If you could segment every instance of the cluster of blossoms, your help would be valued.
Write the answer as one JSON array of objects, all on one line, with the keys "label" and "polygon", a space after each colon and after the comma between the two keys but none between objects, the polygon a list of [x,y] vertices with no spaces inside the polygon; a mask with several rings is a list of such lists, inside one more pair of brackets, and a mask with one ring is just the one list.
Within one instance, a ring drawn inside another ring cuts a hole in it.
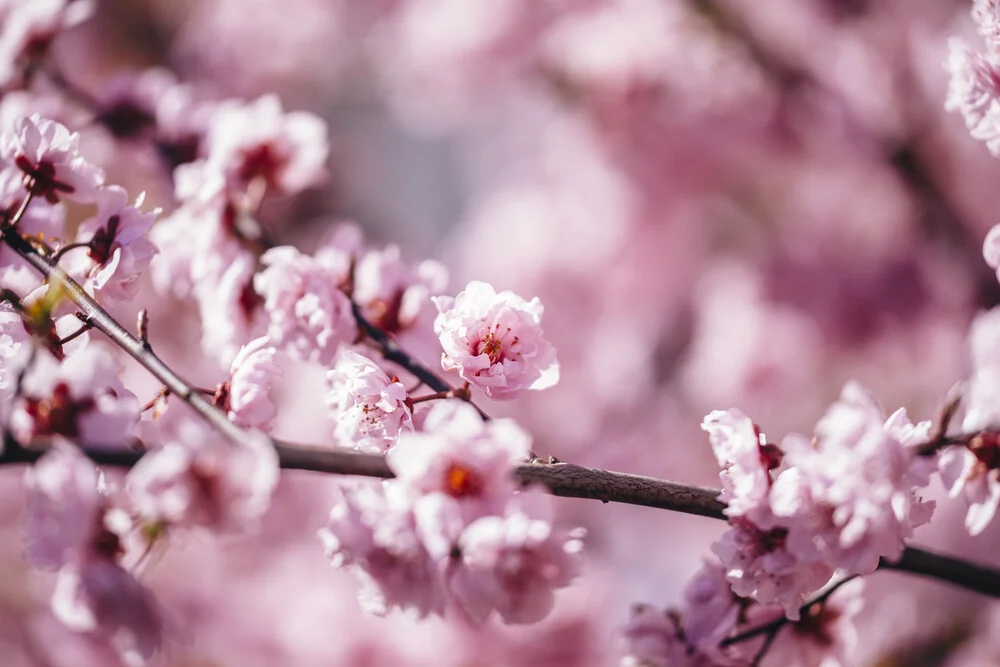
[{"label": "cluster of blossoms", "polygon": [[[396,478],[385,483],[346,483],[321,536],[332,561],[362,579],[362,606],[379,614],[397,606],[422,616],[454,608],[467,618],[483,621],[494,611],[507,623],[536,623],[552,610],[555,589],[567,586],[580,570],[583,532],[556,528],[547,496],[520,488],[512,473],[517,462],[530,458],[530,437],[511,420],[488,421],[467,401],[474,389],[503,400],[554,385],[560,372],[554,349],[541,333],[541,304],[475,281],[453,298],[440,296],[446,278],[440,265],[428,261],[411,270],[401,263],[398,248],[364,252],[357,229],[345,225],[310,256],[286,245],[255,250],[256,239],[225,216],[248,214],[243,201],[255,184],[291,193],[311,183],[326,153],[315,148],[324,143],[309,119],[291,114],[282,125],[276,100],[265,98],[247,108],[221,104],[208,129],[209,156],[177,168],[178,192],[190,194],[174,214],[151,227],[159,211],[144,214],[119,186],[105,185],[103,172],[79,154],[79,136],[59,123],[36,116],[19,118],[12,131],[0,134],[6,233],[29,236],[41,253],[60,265],[96,301],[107,306],[134,299],[141,274],[151,266],[179,294],[198,300],[208,327],[205,295],[228,289],[233,301],[215,315],[222,319],[249,305],[212,344],[222,354],[236,346],[227,377],[206,394],[235,425],[249,430],[240,444],[229,444],[165,392],[144,408],[122,382],[115,356],[87,333],[93,324],[73,312],[58,289],[38,284],[17,252],[3,255],[0,278],[9,295],[0,309],[4,425],[23,448],[53,442],[29,475],[28,561],[60,572],[51,608],[65,626],[101,639],[131,665],[145,662],[163,642],[163,613],[135,574],[163,534],[195,526],[222,533],[250,530],[267,509],[278,478],[278,457],[268,436],[278,412],[270,397],[271,382],[282,373],[277,354],[326,366],[335,440],[342,446],[386,455]],[[398,340],[440,344],[442,370],[456,370],[466,384],[459,390],[411,398],[403,384],[362,353],[358,318]],[[91,463],[81,448],[113,450],[133,446],[147,451],[122,478],[110,478]],[[78,226],[75,241],[63,242],[64,200],[96,206],[96,213]],[[255,114],[263,114],[277,134],[239,132],[242,142],[227,140],[224,130],[243,123],[256,128]],[[194,234],[192,206],[207,216]],[[415,404],[439,399],[426,411]]]},{"label": "cluster of blossoms", "polygon": [[340,499],[331,512],[329,526],[320,533],[335,567],[348,569],[362,583],[358,599],[367,611],[381,615],[396,607],[421,618],[432,613],[443,614],[451,601],[469,618],[482,622],[495,610],[505,623],[533,623],[548,615],[554,602],[553,590],[568,585],[578,572],[582,553],[581,531],[565,531],[553,526],[548,497],[529,490],[518,491],[512,468],[528,456],[530,437],[512,421],[503,419],[484,422],[475,408],[461,401],[448,399],[423,414],[421,431],[405,430],[388,454],[388,462],[396,478],[388,482],[343,485]]},{"label": "cluster of blossoms", "polygon": [[[362,586],[358,597],[364,609],[381,615],[397,608],[419,617],[443,613],[451,606],[472,620],[483,621],[495,610],[505,623],[533,623],[547,615],[554,604],[554,590],[568,585],[578,572],[582,553],[582,531],[567,531],[553,526],[548,497],[532,490],[520,490],[513,476],[514,466],[530,457],[530,437],[510,419],[486,420],[469,402],[447,397],[455,392],[425,397],[447,399],[422,411],[397,377],[389,377],[379,365],[352,348],[345,348],[328,374],[328,401],[336,424],[334,434],[339,444],[372,453],[385,453],[395,480],[341,485],[340,499],[331,512],[329,526],[320,533],[334,565],[354,573]],[[542,335],[538,299],[529,303],[509,292],[496,293],[489,284],[474,282],[454,298],[433,299],[440,312],[433,324],[444,349],[441,363],[445,370],[457,369],[466,383],[465,392],[474,386],[491,397],[511,399],[525,391],[549,387],[559,375],[554,350]]]},{"label": "cluster of blossoms", "polygon": [[[163,618],[150,592],[136,579],[135,571],[158,538],[177,527],[199,526],[218,531],[246,530],[266,510],[278,477],[278,458],[268,438],[250,434],[238,445],[229,443],[180,405],[159,411],[156,419],[144,420],[138,398],[123,385],[116,356],[101,343],[91,340],[88,322],[68,311],[59,289],[29,279],[26,263],[7,249],[0,260],[0,282],[6,291],[0,320],[1,392],[4,427],[20,448],[50,443],[37,465],[28,471],[27,559],[38,567],[59,570],[51,604],[54,615],[69,628],[103,640],[131,665],[147,660],[162,643]],[[11,131],[0,134],[0,170],[5,185],[3,211],[4,234],[21,234],[64,268],[98,303],[111,304],[134,297],[139,277],[157,251],[146,237],[156,213],[142,213],[119,186],[103,186],[103,173],[78,153],[79,137],[61,124],[35,116],[18,119]],[[217,387],[213,402],[239,426],[268,430],[276,413],[269,396],[270,380],[281,371],[274,363],[275,349],[265,337],[250,342],[234,358],[228,378]],[[149,452],[122,478],[112,478],[97,469],[79,448],[120,450],[138,443]],[[78,225],[75,242],[62,241],[63,200],[96,205],[96,213]]]},{"label": "cluster of blossoms", "polygon": [[735,593],[761,603],[780,603],[790,619],[796,620],[806,595],[822,587],[837,570],[846,575],[871,573],[882,559],[897,561],[914,529],[929,521],[934,503],[921,500],[917,490],[927,484],[934,463],[918,456],[917,445],[929,440],[930,422],[912,425],[902,409],[886,419],[867,391],[852,383],[818,423],[814,438],[791,434],[777,447],[767,443],[752,420],[737,410],[709,413],[703,424],[721,467],[722,496],[732,528],[714,546]]},{"label": "cluster of blossoms", "polygon": [[[86,334],[91,327],[7,245],[0,250],[0,413],[5,431],[22,447],[49,446],[28,475],[27,558],[33,565],[58,572],[50,608],[64,625],[108,644],[129,664],[142,664],[164,644],[164,612],[139,577],[163,535],[194,527],[225,533],[250,530],[268,508],[278,480],[278,457],[267,433],[275,429],[279,410],[269,396],[284,357],[321,366],[326,375],[334,443],[385,458],[394,478],[383,482],[343,481],[320,538],[333,565],[358,579],[361,607],[375,614],[445,615],[481,622],[494,614],[507,624],[537,623],[551,611],[556,590],[570,585],[581,569],[583,532],[556,526],[548,497],[515,481],[516,465],[532,457],[530,436],[511,419],[489,420],[469,402],[474,391],[501,402],[556,385],[561,374],[555,351],[541,331],[542,304],[474,280],[454,297],[446,295],[447,272],[435,261],[406,265],[398,248],[366,249],[358,229],[345,224],[308,252],[270,240],[282,231],[266,225],[270,203],[323,183],[329,150],[326,126],[315,114],[285,111],[276,96],[210,102],[165,71],[116,79],[86,103],[93,121],[125,145],[152,147],[172,176],[176,208],[160,219],[79,154],[79,135],[36,113],[0,130],[0,217],[5,229],[65,270],[99,304],[112,307],[135,298],[147,268],[159,292],[193,302],[201,315],[203,349],[228,370],[214,389],[197,390],[246,434],[238,446],[228,443],[165,394],[146,408],[124,384],[114,354]],[[773,445],[740,410],[711,412],[703,421],[717,459],[730,528],[713,548],[715,555],[687,587],[680,610],[637,606],[625,634],[625,667],[662,667],[758,664],[763,651],[780,664],[850,663],[860,587],[839,583],[900,558],[915,528],[929,521],[934,506],[919,495],[937,468],[950,493],[968,498],[967,530],[982,533],[1000,505],[1000,434],[997,430],[998,314],[983,314],[972,328],[975,373],[968,385],[961,436],[932,435],[930,422],[912,424],[902,409],[887,418],[864,389],[851,383],[809,436],[792,435]],[[451,48],[456,55],[512,51],[518,29],[541,35],[543,74],[570,96],[656,102],[674,76],[660,66],[673,49],[661,2],[644,0],[586,8],[558,30],[508,12],[505,25]],[[79,21],[92,7],[86,0],[14,0],[0,6],[0,88],[25,85],[57,32]],[[1000,85],[1000,23],[992,0],[979,0],[973,13],[990,50],[984,56],[956,44],[950,63],[954,76],[949,106],[962,111],[973,135],[1000,154],[995,118]],[[461,388],[412,396],[413,373],[392,352],[399,345],[462,379]],[[131,447],[145,451],[129,472],[114,476],[97,468],[84,452]],[[610,50],[591,56],[593,37],[612,34],[621,47],[645,24],[648,35],[620,63]],[[1000,271],[1000,226],[987,239],[986,260]],[[67,203],[90,207],[66,238]],[[805,605],[808,595],[835,581],[836,595]],[[772,634],[739,635],[772,624]]]}]

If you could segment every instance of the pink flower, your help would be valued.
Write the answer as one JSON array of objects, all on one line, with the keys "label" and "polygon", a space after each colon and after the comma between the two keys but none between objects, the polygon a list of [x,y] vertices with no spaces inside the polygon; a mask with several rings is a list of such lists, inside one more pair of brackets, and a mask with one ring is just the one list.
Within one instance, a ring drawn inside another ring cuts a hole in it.
[{"label": "pink flower", "polygon": [[476,519],[488,515],[503,515],[507,503],[517,488],[512,472],[514,464],[526,457],[530,449],[530,436],[512,420],[501,419],[485,422],[472,405],[453,399],[439,402],[427,413],[422,432],[401,432],[397,445],[388,455],[389,464],[397,478],[392,484],[407,488],[417,497],[412,506],[421,537],[433,555],[443,557],[451,553],[461,531]]},{"label": "pink flower", "polygon": [[554,604],[554,590],[569,585],[579,572],[581,564],[583,530],[568,532],[555,529],[548,516],[539,516],[537,511],[523,507],[520,503],[510,506],[505,516],[485,516],[474,521],[462,532],[446,578],[449,591],[472,618],[482,623],[493,610],[508,624],[524,624],[538,622],[548,615]]},{"label": "pink flower", "polygon": [[380,485],[368,482],[341,484],[340,496],[332,508],[328,526],[318,532],[334,568],[347,570],[360,581],[359,603],[366,612],[383,616],[396,607],[421,619],[431,613],[441,614],[445,610],[446,598],[438,562],[430,556],[418,536],[407,497],[393,493],[386,493]]},{"label": "pink flower", "polygon": [[162,643],[162,621],[160,612],[152,593],[116,562],[109,558],[91,557],[66,566],[60,569],[52,599],[52,611],[56,618],[67,627],[77,632],[89,633],[101,637],[115,649],[127,665],[142,665],[156,654]]},{"label": "pink flower", "polygon": [[726,575],[726,570],[717,562],[706,561],[699,572],[690,580],[684,590],[684,607],[683,624],[684,636],[687,643],[706,653],[717,649],[720,641],[731,633],[737,624],[742,606],[740,599],[734,595]]},{"label": "pink flower", "polygon": [[59,362],[50,354],[39,350],[23,379],[21,396],[17,401],[11,419],[10,428],[19,441],[26,443],[35,437],[56,435],[98,446],[123,444],[139,418],[139,406],[137,398],[125,389],[118,378],[119,369],[115,360],[107,350],[97,344],[88,344]]},{"label": "pink flower", "polygon": [[965,522],[966,529],[974,536],[982,533],[993,519],[1000,504],[1000,469],[996,463],[1000,458],[1000,445],[993,436],[987,435],[973,440],[974,451],[962,446],[947,447],[939,454],[938,461],[942,481],[952,498],[962,493],[969,505]]},{"label": "pink flower", "polygon": [[0,157],[11,161],[23,173],[25,186],[37,196],[55,204],[64,196],[74,201],[87,203],[93,200],[97,187],[103,183],[104,175],[100,169],[86,161],[78,152],[79,135],[71,132],[64,126],[54,121],[42,119],[38,114],[16,120],[13,132],[0,134]]},{"label": "pink flower", "polygon": [[99,472],[92,462],[74,446],[58,439],[43,456],[25,474],[27,502],[26,517],[24,524],[27,560],[34,566],[55,569],[74,559],[78,553],[89,550],[101,525],[104,501],[99,491]]},{"label": "pink flower", "polygon": [[136,664],[151,657],[161,645],[162,622],[152,595],[121,566],[119,561],[124,552],[122,537],[110,528],[109,494],[102,477],[94,464],[73,445],[58,439],[33,467],[26,472],[27,514],[25,525],[28,560],[35,566],[59,569],[51,604],[55,617],[70,629],[99,637],[108,642],[128,664]]},{"label": "pink flower", "polygon": [[259,433],[249,432],[241,443],[234,444],[222,439],[205,424],[186,413],[181,413],[170,426],[174,432],[161,434],[166,444],[146,454],[129,472],[126,478],[126,486],[133,508],[146,520],[170,525],[201,526],[216,531],[242,531],[252,527],[267,509],[279,476],[278,459],[269,439]]},{"label": "pink flower", "polygon": [[257,338],[242,347],[231,364],[229,380],[216,391],[216,404],[228,411],[230,419],[242,427],[259,429],[268,433],[273,426],[277,410],[269,394],[272,378],[282,375],[281,369],[274,361],[275,349],[270,346],[268,338]]},{"label": "pink flower", "polygon": [[209,163],[225,175],[232,184],[245,188],[252,180],[261,179],[270,187],[289,193],[295,193],[320,182],[325,176],[325,165],[329,150],[326,126],[319,117],[307,112],[284,112],[277,95],[266,95],[251,103],[241,104],[233,102],[219,105],[214,112],[207,138]]},{"label": "pink flower", "polygon": [[789,528],[788,545],[801,558],[811,558],[817,550],[824,563],[850,573],[867,573],[875,570],[880,558],[898,559],[914,529],[929,520],[934,504],[917,498],[917,489],[928,482],[928,466],[917,459],[912,445],[928,439],[930,424],[912,425],[901,410],[885,421],[879,407],[862,387],[853,383],[845,387],[840,398],[817,424],[814,445],[803,438],[788,437],[782,445],[791,468],[778,475],[772,490],[772,511],[780,518],[776,522]]},{"label": "pink flower", "polygon": [[759,524],[765,522],[769,512],[767,501],[771,483],[769,469],[777,466],[780,462],[776,453],[771,460],[764,448],[765,440],[751,419],[737,409],[726,411],[712,411],[703,421],[702,428],[709,433],[711,444],[722,471],[719,476],[723,487],[720,499],[727,504],[726,515],[732,517],[746,516]]},{"label": "pink flower", "polygon": [[413,431],[413,422],[410,409],[406,406],[407,392],[402,384],[389,378],[379,366],[367,358],[349,349],[343,349],[334,368],[327,373],[328,392],[327,403],[331,408],[335,423],[334,436],[341,446],[352,447],[364,452],[383,453],[393,446],[402,431]]},{"label": "pink flower", "polygon": [[285,245],[267,250],[260,259],[266,268],[254,278],[254,288],[264,299],[264,309],[269,319],[268,334],[274,344],[298,359],[317,361],[325,366],[330,364],[342,345],[351,343],[358,334],[350,300],[339,287],[347,277],[320,252],[313,258]]},{"label": "pink flower", "polygon": [[553,386],[559,380],[559,368],[554,349],[543,336],[540,324],[543,307],[537,297],[528,303],[510,291],[496,293],[492,285],[474,280],[456,298],[438,297],[432,299],[440,311],[434,323],[434,329],[443,346],[442,367],[446,370],[458,370],[460,376],[471,384],[484,390],[491,399],[506,400],[516,398],[524,389],[539,390]]},{"label": "pink flower", "polygon": [[735,524],[721,539],[712,545],[712,550],[720,559],[734,593],[741,597],[751,597],[762,604],[777,603],[783,607],[788,618],[794,620],[799,619],[799,609],[807,595],[817,590],[829,581],[835,569],[825,564],[801,560],[786,547],[788,530],[779,528],[763,531],[745,522]]},{"label": "pink flower", "polygon": [[833,667],[859,664],[859,657],[856,652],[858,642],[857,617],[864,606],[864,579],[858,578],[840,586],[824,603],[811,606],[800,621],[788,624],[780,630],[767,653],[767,664],[797,666],[821,665]]},{"label": "pink flower", "polygon": [[445,288],[447,281],[447,270],[440,263],[428,260],[413,268],[407,267],[401,260],[399,248],[393,245],[379,251],[368,251],[357,263],[355,270],[353,299],[362,307],[363,312],[368,319],[385,331],[396,334],[416,326],[418,319],[423,319],[434,310],[430,297],[439,295]]},{"label": "pink flower", "polygon": [[945,107],[949,111],[957,111],[961,114],[972,137],[985,143],[992,154],[1000,156],[1000,70],[994,58],[977,53],[959,39],[953,38],[949,43],[949,55],[945,65],[951,75]]},{"label": "pink flower", "polygon": [[207,354],[228,358],[238,351],[240,347],[263,328],[262,297],[253,289],[257,260],[251,252],[239,251],[229,256],[229,263],[215,279],[204,277],[197,280],[194,289],[202,325],[201,347]]},{"label": "pink flower", "polygon": [[622,632],[623,656],[619,663],[619,667],[694,667],[694,662],[688,651],[688,645],[683,641],[679,616],[669,611],[663,611],[650,605],[637,604],[632,607],[629,622]]},{"label": "pink flower", "polygon": [[26,59],[37,58],[45,52],[52,41],[61,32],[89,18],[93,12],[94,0],[8,0],[0,6],[0,88],[4,88],[14,80],[20,66],[25,64]]},{"label": "pink flower", "polygon": [[96,115],[98,122],[119,139],[142,138],[153,139],[161,156],[174,166],[194,161],[199,155],[200,147],[212,116],[213,105],[199,100],[192,86],[179,83],[173,72],[160,68],[150,68],[137,73],[133,72],[112,76],[100,91]]},{"label": "pink flower", "polygon": [[99,189],[96,194],[98,209],[96,216],[81,223],[75,242],[88,244],[88,251],[70,250],[65,263],[66,270],[72,275],[80,277],[85,289],[104,303],[112,304],[133,298],[138,290],[138,277],[146,270],[157,251],[155,246],[145,237],[160,209],[145,213],[139,210],[145,194],[139,196],[134,205],[128,203],[128,195],[123,188],[113,185]]}]

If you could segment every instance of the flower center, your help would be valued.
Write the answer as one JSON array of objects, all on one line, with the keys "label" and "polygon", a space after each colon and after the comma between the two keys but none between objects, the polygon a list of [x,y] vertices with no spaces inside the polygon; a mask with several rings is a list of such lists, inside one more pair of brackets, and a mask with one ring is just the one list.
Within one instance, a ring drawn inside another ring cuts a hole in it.
[{"label": "flower center", "polygon": [[89,254],[91,259],[98,265],[104,265],[109,261],[116,236],[120,223],[120,215],[114,215],[109,218],[106,226],[98,230],[90,242],[90,249]]},{"label": "flower center", "polygon": [[40,435],[61,435],[72,438],[79,437],[78,418],[84,413],[95,408],[95,401],[91,396],[77,401],[71,397],[68,385],[63,382],[55,386],[51,398],[26,398],[26,411],[33,419],[35,423],[35,434]]},{"label": "flower center", "polygon": [[482,490],[483,484],[482,480],[476,472],[466,467],[459,464],[452,463],[445,472],[445,489],[448,494],[456,498],[477,494]]},{"label": "flower center", "polygon": [[60,193],[72,193],[76,190],[71,184],[57,180],[55,172],[55,165],[47,160],[41,160],[37,164],[33,163],[24,155],[18,155],[15,159],[15,164],[24,174],[23,182],[26,189],[35,195],[44,197],[49,203],[54,204],[58,202]]},{"label": "flower center", "polygon": [[499,335],[499,325],[494,325],[488,329],[484,338],[475,345],[474,350],[476,355],[486,354],[492,365],[499,362],[512,353],[516,356],[520,356],[520,353],[513,350],[519,343],[519,336],[514,336],[505,350],[504,339],[509,335],[511,331],[509,326]]}]

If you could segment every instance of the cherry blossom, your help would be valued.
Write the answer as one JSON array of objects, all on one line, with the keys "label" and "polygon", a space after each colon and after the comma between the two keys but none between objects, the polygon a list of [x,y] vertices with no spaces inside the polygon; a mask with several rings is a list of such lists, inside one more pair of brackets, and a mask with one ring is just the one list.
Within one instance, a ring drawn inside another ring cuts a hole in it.
[{"label": "cherry blossom", "polygon": [[327,129],[319,117],[307,112],[284,112],[277,96],[266,95],[250,103],[242,104],[231,102],[220,104],[213,114],[207,138],[207,160],[233,183],[245,187],[255,179],[262,179],[267,185],[288,193],[294,193],[320,182],[325,175],[325,164],[328,152]]},{"label": "cherry blossom", "polygon": [[694,667],[698,664],[689,653],[687,644],[683,641],[679,618],[671,612],[665,612],[647,604],[637,604],[632,607],[629,623],[622,631],[621,638],[623,656],[618,667]]},{"label": "cherry blossom", "polygon": [[766,522],[769,510],[767,505],[771,482],[769,470],[780,465],[780,453],[773,446],[765,449],[766,442],[753,422],[739,410],[713,411],[703,421],[702,428],[708,432],[717,459],[721,468],[720,479],[723,489],[719,499],[728,504],[725,512],[729,517],[747,516],[759,523]]},{"label": "cherry blossom", "polygon": [[90,460],[68,442],[59,441],[33,466],[26,471],[27,505],[25,526],[27,559],[35,566],[55,569],[72,560],[77,552],[84,550],[95,541],[95,532],[100,530],[104,502],[99,492],[99,471]]},{"label": "cherry blossom", "polygon": [[33,437],[58,435],[98,446],[124,445],[126,439],[139,418],[139,406],[137,398],[124,388],[118,378],[118,364],[105,348],[95,344],[89,344],[59,362],[48,352],[38,351],[23,378],[21,395],[17,401],[10,419],[11,430],[22,443],[28,443]]},{"label": "cherry blossom", "polygon": [[160,68],[150,68],[140,72],[120,74],[110,78],[99,93],[96,119],[116,137],[125,139],[138,138],[152,138],[160,155],[172,166],[188,163],[197,159],[212,116],[213,104],[201,101],[192,86],[180,83],[171,71]]},{"label": "cherry blossom", "polygon": [[875,570],[880,558],[897,561],[916,527],[929,521],[935,503],[919,499],[917,489],[928,484],[929,466],[917,460],[912,445],[929,439],[930,422],[912,425],[902,410],[885,420],[879,407],[859,384],[847,384],[840,398],[817,424],[815,444],[798,437],[785,438],[782,447],[792,468],[785,471],[774,481],[771,509],[788,529],[788,547],[802,557],[810,558],[816,549],[827,564],[850,573],[867,573]]},{"label": "cherry blossom", "polygon": [[0,134],[0,157],[10,161],[23,173],[24,183],[29,191],[51,203],[57,203],[62,197],[81,202],[93,201],[97,187],[103,183],[104,177],[103,171],[79,155],[79,134],[70,132],[65,126],[51,120],[43,119],[37,114],[16,120],[13,131]]},{"label": "cherry blossom", "polygon": [[497,293],[490,284],[473,280],[457,297],[436,297],[432,299],[440,311],[433,325],[443,347],[442,366],[445,370],[457,370],[463,379],[484,390],[491,399],[506,400],[515,398],[526,389],[537,390],[549,388],[559,381],[559,368],[554,348],[543,336],[540,323],[543,308],[537,297],[529,303],[509,290]]},{"label": "cherry blossom", "polygon": [[762,530],[745,521],[732,526],[712,547],[712,551],[719,557],[735,594],[741,597],[751,597],[762,604],[777,603],[783,607],[788,618],[798,620],[800,607],[806,595],[817,590],[829,581],[835,569],[823,563],[799,559],[788,547],[787,542],[789,531],[784,528]]},{"label": "cherry blossom", "polygon": [[547,616],[554,604],[554,589],[567,586],[580,571],[583,530],[566,532],[555,529],[550,519],[522,499],[508,508],[506,516],[487,516],[477,519],[462,532],[457,545],[458,555],[450,565],[446,580],[449,590],[472,618],[482,622],[494,609],[506,624],[534,623]]},{"label": "cherry blossom", "polygon": [[335,366],[327,374],[328,391],[327,398],[335,423],[334,436],[340,445],[368,452],[383,453],[393,446],[402,431],[413,431],[412,411],[406,406],[407,394],[405,387],[399,382],[389,378],[381,368],[369,359],[349,349],[343,349],[339,355]]},{"label": "cherry blossom", "polygon": [[683,592],[684,602],[683,629],[686,642],[704,652],[708,653],[717,648],[721,640],[731,633],[736,626],[743,606],[740,598],[734,595],[727,578],[725,570],[718,561],[706,561],[696,575],[688,583]]},{"label": "cherry blossom", "polygon": [[109,520],[110,494],[97,469],[75,446],[58,439],[40,460],[27,471],[25,480],[28,496],[28,512],[25,526],[28,558],[34,565],[59,570],[51,602],[53,614],[70,629],[104,638],[128,664],[139,664],[148,659],[159,649],[162,639],[162,622],[158,607],[150,592],[120,565],[120,560],[124,552],[122,536],[112,530]]},{"label": "cherry blossom", "polygon": [[530,437],[513,420],[501,419],[485,422],[474,408],[463,401],[452,399],[437,404],[426,414],[421,432],[401,432],[397,445],[389,454],[389,464],[398,479],[394,484],[410,489],[420,497],[413,503],[418,529],[431,554],[441,557],[451,553],[462,530],[473,521],[485,515],[503,515],[504,508],[516,489],[511,467],[527,456],[530,449]]},{"label": "cherry blossom", "polygon": [[55,617],[67,627],[77,632],[90,633],[103,638],[115,649],[126,664],[137,666],[147,664],[159,650],[162,644],[163,620],[153,594],[115,561],[102,557],[92,557],[60,568],[52,600],[52,609]]},{"label": "cherry blossom", "polygon": [[978,30],[985,40],[988,47],[995,51],[1000,49],[1000,15],[996,0],[974,0],[973,8],[971,13]]},{"label": "cherry blossom", "polygon": [[402,263],[398,246],[391,245],[380,251],[370,251],[360,258],[355,269],[353,297],[369,320],[387,332],[399,333],[415,326],[418,320],[433,310],[431,297],[439,295],[445,288],[447,281],[447,270],[440,263],[428,260],[411,269]]},{"label": "cherry blossom", "polygon": [[332,266],[328,258],[319,253],[313,258],[285,245],[270,249],[260,258],[266,269],[254,277],[254,287],[264,300],[264,310],[269,320],[267,333],[273,344],[298,359],[312,360],[329,366],[342,345],[353,342],[357,331],[350,300],[339,287],[345,278],[338,266]]},{"label": "cherry blossom", "polygon": [[361,482],[355,485],[341,484],[339,497],[331,510],[328,527],[318,532],[334,568],[350,571],[360,582],[359,602],[364,610],[370,613],[382,615],[397,607],[419,618],[444,611],[446,596],[438,561],[432,558],[420,540],[405,496],[385,492],[378,484]]},{"label": "cherry blossom", "polygon": [[839,587],[826,601],[811,605],[797,622],[789,623],[779,631],[767,654],[769,664],[799,666],[819,665],[832,667],[856,665],[862,659],[857,655],[858,633],[857,623],[858,616],[864,607],[864,579],[857,578]]},{"label": "cherry blossom", "polygon": [[0,6],[0,88],[5,87],[15,79],[19,66],[27,65],[26,61],[42,56],[59,33],[87,19],[93,14],[94,0],[9,0]]},{"label": "cherry blossom", "polygon": [[264,299],[253,289],[257,260],[250,252],[238,252],[232,256],[229,264],[215,280],[210,280],[206,277],[199,279],[194,287],[194,295],[197,301],[202,324],[202,347],[207,353],[227,358],[235,353],[254,336],[263,332],[264,314],[260,311]]},{"label": "cherry blossom", "polygon": [[231,364],[229,379],[220,385],[216,392],[215,400],[216,404],[228,411],[229,418],[241,426],[248,428],[256,428],[266,432],[271,430],[277,411],[269,394],[271,379],[282,374],[280,367],[274,361],[275,349],[269,345],[269,340],[265,337],[253,340],[241,348]]},{"label": "cherry blossom", "polygon": [[86,243],[89,250],[85,253],[78,250],[70,251],[64,266],[71,275],[79,276],[84,287],[100,301],[110,304],[133,298],[138,290],[138,278],[146,270],[157,251],[155,246],[145,237],[160,209],[144,213],[140,210],[145,194],[140,195],[133,205],[128,203],[128,195],[123,188],[113,185],[99,189],[96,196],[98,208],[96,216],[83,222],[78,229],[76,243]]},{"label": "cherry blossom", "polygon": [[164,444],[145,455],[129,472],[125,483],[132,508],[147,522],[186,526],[201,526],[216,531],[235,532],[251,530],[267,509],[279,475],[277,455],[267,436],[249,433],[239,445],[228,442],[213,432],[209,426],[185,412],[174,412],[169,425],[161,425],[161,437]]}]

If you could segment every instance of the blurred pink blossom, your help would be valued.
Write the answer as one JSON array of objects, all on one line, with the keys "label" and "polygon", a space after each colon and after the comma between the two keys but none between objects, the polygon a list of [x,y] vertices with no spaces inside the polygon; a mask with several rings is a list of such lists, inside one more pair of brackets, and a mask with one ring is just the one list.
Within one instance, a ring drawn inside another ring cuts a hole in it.
[{"label": "blurred pink blossom", "polygon": [[727,578],[725,569],[716,561],[706,560],[696,575],[689,581],[684,590],[683,632],[687,643],[706,653],[716,650],[719,644],[736,626],[742,610],[741,600],[733,592]]},{"label": "blurred pink blossom", "polygon": [[362,482],[355,485],[341,484],[339,497],[331,510],[328,527],[321,530],[319,534],[334,567],[350,571],[360,582],[359,602],[364,610],[370,613],[384,615],[396,607],[420,618],[432,613],[443,613],[445,606],[445,592],[438,563],[426,550],[417,534],[416,527],[406,499],[398,494],[385,492],[376,482]]},{"label": "blurred pink blossom", "polygon": [[326,126],[318,116],[307,112],[284,112],[277,95],[265,95],[250,103],[226,102],[215,107],[207,137],[207,159],[210,166],[224,174],[235,188],[245,188],[256,179],[260,179],[269,186],[285,193],[295,193],[320,182],[326,174],[325,165],[329,149]]},{"label": "blurred pink blossom", "polygon": [[64,126],[54,121],[41,118],[38,114],[16,120],[13,131],[0,133],[0,157],[10,161],[23,173],[25,185],[36,195],[51,203],[57,203],[63,197],[83,203],[93,201],[97,187],[103,183],[104,173],[100,168],[92,164],[79,154],[79,134],[71,132]]},{"label": "blurred pink blossom", "polygon": [[26,65],[27,60],[42,56],[60,32],[82,22],[92,15],[95,3],[91,0],[6,0],[0,7],[0,90],[14,81],[20,67]]},{"label": "blurred pink blossom", "polygon": [[265,436],[251,432],[238,444],[229,442],[213,432],[209,426],[186,414],[173,417],[172,433],[163,433],[164,444],[144,455],[126,476],[125,484],[132,508],[146,521],[185,526],[201,526],[216,531],[237,532],[254,530],[257,520],[267,511],[279,476],[278,459],[270,440]]},{"label": "blurred pink blossom", "polygon": [[33,437],[58,435],[90,445],[115,447],[123,445],[139,418],[139,404],[135,396],[124,388],[118,377],[119,367],[111,353],[99,344],[88,344],[59,362],[48,352],[38,350],[22,381],[21,392],[10,418],[10,429],[22,443],[28,443]]},{"label": "blurred pink blossom", "polygon": [[494,609],[507,624],[522,624],[538,622],[548,615],[554,604],[554,589],[567,586],[580,573],[583,530],[567,532],[554,528],[550,517],[538,514],[528,501],[512,505],[504,516],[486,516],[473,521],[462,533],[457,546],[458,557],[449,565],[446,577],[448,588],[465,611],[475,620],[483,621]]}]

